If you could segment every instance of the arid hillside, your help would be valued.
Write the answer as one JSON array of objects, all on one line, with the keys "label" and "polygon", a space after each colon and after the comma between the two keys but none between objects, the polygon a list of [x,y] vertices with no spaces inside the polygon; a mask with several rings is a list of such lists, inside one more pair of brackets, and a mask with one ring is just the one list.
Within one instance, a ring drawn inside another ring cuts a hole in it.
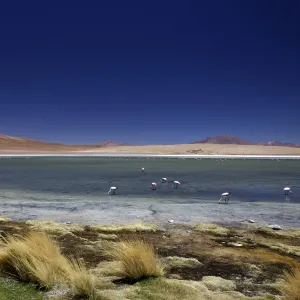
[{"label": "arid hillside", "polygon": [[77,151],[95,148],[97,149],[103,146],[101,145],[69,145],[57,143],[49,143],[27,138],[23,138],[4,135],[0,133],[0,152],[24,152],[28,151],[33,152],[48,151],[52,152],[61,151]]},{"label": "arid hillside", "polygon": [[124,153],[159,154],[201,154],[206,155],[210,154],[221,155],[300,155],[300,148],[296,148],[279,146],[248,145],[222,144],[179,144],[177,145],[159,145],[137,146],[123,146],[113,147],[97,148],[86,150],[88,152],[111,153]]},{"label": "arid hillside", "polygon": [[210,143],[208,141],[204,143],[165,145],[153,145],[137,146],[121,144],[113,141],[107,141],[94,145],[69,145],[65,144],[44,142],[32,139],[8,136],[0,134],[0,152],[5,153],[29,153],[42,152],[53,153],[62,152],[66,153],[71,152],[90,153],[88,152],[101,153],[113,153],[148,154],[200,154],[207,155],[211,154],[222,155],[300,155],[300,148],[287,146],[257,145],[247,145],[230,143],[226,144],[223,143],[217,144],[215,140]]}]

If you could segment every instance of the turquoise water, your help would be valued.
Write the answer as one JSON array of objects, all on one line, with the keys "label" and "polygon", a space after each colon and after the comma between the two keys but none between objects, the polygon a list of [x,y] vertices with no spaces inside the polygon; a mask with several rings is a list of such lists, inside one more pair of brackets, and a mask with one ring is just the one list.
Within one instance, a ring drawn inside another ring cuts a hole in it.
[{"label": "turquoise water", "polygon": [[[67,199],[71,196],[79,196],[86,199],[90,197],[105,196],[110,186],[114,185],[118,187],[120,196],[136,201],[140,198],[145,198],[172,203],[200,203],[204,201],[216,201],[222,192],[230,190],[233,194],[232,200],[255,202],[260,201],[281,202],[284,198],[282,191],[284,186],[288,185],[293,189],[293,194],[288,201],[300,203],[300,160],[231,160],[209,159],[171,159],[119,158],[79,157],[75,158],[67,157],[32,157],[30,158],[20,158],[0,159],[0,189],[7,191],[18,191],[24,192],[24,199],[29,192],[31,198],[36,198],[40,200],[52,198],[58,195]],[[169,181],[178,180],[182,183],[180,188],[176,190],[171,188],[171,183],[165,184],[160,183],[161,177],[167,177]],[[149,191],[149,185],[154,181],[158,183],[157,191]],[[12,200],[12,195],[2,194],[1,201],[3,202]],[[141,174],[141,167],[146,169],[146,175]]]}]

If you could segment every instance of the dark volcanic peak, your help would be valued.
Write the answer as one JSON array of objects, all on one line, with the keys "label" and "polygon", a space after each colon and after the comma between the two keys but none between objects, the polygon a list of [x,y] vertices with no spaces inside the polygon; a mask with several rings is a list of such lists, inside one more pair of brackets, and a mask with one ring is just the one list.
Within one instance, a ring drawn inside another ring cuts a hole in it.
[{"label": "dark volcanic peak", "polygon": [[100,144],[100,145],[108,147],[109,146],[115,146],[119,145],[119,144],[111,140],[106,140],[108,141],[105,141],[101,143]]},{"label": "dark volcanic peak", "polygon": [[249,145],[253,144],[240,138],[232,135],[219,135],[217,136],[212,137],[208,137],[205,139],[200,141],[196,141],[191,144],[201,143],[204,144],[204,143],[209,144],[234,144],[245,145]]},{"label": "dark volcanic peak", "polygon": [[119,146],[131,146],[131,144],[122,143],[118,143],[114,141],[110,140],[108,140],[103,142],[99,145],[106,147]]}]

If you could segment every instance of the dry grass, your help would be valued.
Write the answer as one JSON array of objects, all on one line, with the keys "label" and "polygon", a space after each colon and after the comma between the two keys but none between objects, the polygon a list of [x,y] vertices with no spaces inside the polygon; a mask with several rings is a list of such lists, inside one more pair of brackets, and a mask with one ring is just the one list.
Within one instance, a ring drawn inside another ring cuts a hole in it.
[{"label": "dry grass", "polygon": [[0,263],[1,271],[9,274],[23,281],[34,283],[41,287],[48,289],[52,288],[55,284],[68,283],[72,288],[74,295],[81,296],[85,296],[92,298],[94,294],[94,284],[92,278],[82,263],[75,260],[69,260],[61,254],[60,249],[56,242],[49,238],[46,234],[37,232],[30,232],[24,237],[19,238],[11,236],[5,239],[2,245],[0,255]]},{"label": "dry grass", "polygon": [[296,266],[292,271],[293,272],[286,272],[284,278],[283,282],[280,284],[279,289],[280,289],[285,300],[300,300],[300,266]]},{"label": "dry grass", "polygon": [[44,232],[48,234],[60,235],[64,235],[71,234],[74,232],[83,232],[84,230],[84,226],[77,224],[71,224],[59,223],[47,220],[29,220],[25,222],[25,224],[29,225],[31,230],[34,231]]},{"label": "dry grass", "polygon": [[224,248],[217,247],[212,248],[214,249],[206,249],[201,253],[208,255],[212,255],[217,258],[230,257],[232,261],[237,262],[243,261],[244,262],[253,263],[253,261],[260,262],[279,262],[287,264],[293,267],[294,263],[294,259],[287,256],[282,255],[272,250],[265,248],[247,249],[249,248],[222,247]]},{"label": "dry grass", "polygon": [[216,277],[211,277],[203,281],[183,280],[169,279],[163,278],[144,280],[134,285],[130,286],[131,290],[127,290],[122,294],[116,294],[112,289],[106,294],[117,296],[107,299],[119,300],[119,299],[142,300],[275,300],[274,296],[266,295],[259,297],[247,297],[240,293],[233,290],[235,287],[231,281]]},{"label": "dry grass", "polygon": [[151,277],[158,277],[163,276],[164,272],[164,266],[155,253],[153,246],[150,244],[141,240],[136,239],[132,240],[124,241],[116,243],[112,243],[107,247],[105,252],[111,259],[115,260],[120,261],[121,265],[121,275],[128,279],[135,281]]},{"label": "dry grass", "polygon": [[156,225],[152,224],[148,224],[141,222],[140,223],[121,225],[114,224],[110,225],[94,225],[90,226],[90,229],[94,231],[105,232],[151,232],[155,232],[159,229]]},{"label": "dry grass", "polygon": [[0,257],[0,261],[1,269],[15,276],[24,281],[36,283],[41,287],[50,288],[56,283],[61,281],[65,276],[68,265],[67,259],[61,255],[59,247],[55,242],[49,239],[47,235],[35,232],[32,232],[23,238],[18,238],[11,236],[5,239]]},{"label": "dry grass", "polygon": [[5,216],[0,216],[0,222],[10,222],[11,220],[11,219]]},{"label": "dry grass", "polygon": [[95,285],[94,281],[92,277],[89,273],[83,261],[79,260],[73,260],[75,259],[71,260],[70,261],[68,276],[69,282],[72,288],[74,295],[76,295],[82,297],[86,297],[90,299],[94,299],[95,297]]},{"label": "dry grass", "polygon": [[195,231],[207,234],[215,235],[219,235],[221,236],[226,235],[231,231],[228,229],[215,224],[198,224],[194,226],[194,229]]},{"label": "dry grass", "polygon": [[253,230],[255,234],[260,234],[264,236],[268,236],[276,238],[285,238],[290,239],[295,238],[297,239],[300,235],[300,230],[298,229],[279,230],[273,230],[272,228],[266,227],[258,227]]}]

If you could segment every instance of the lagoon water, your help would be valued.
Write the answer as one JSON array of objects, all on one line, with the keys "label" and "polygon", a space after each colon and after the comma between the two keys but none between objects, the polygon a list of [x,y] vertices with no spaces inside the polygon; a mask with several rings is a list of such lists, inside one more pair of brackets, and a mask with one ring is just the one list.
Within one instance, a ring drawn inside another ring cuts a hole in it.
[{"label": "lagoon water", "polygon": [[[184,223],[205,221],[228,222],[241,222],[248,217],[263,222],[281,222],[290,226],[300,226],[300,172],[300,160],[288,160],[196,159],[122,158],[84,157],[22,157],[18,158],[0,158],[0,213],[15,219],[50,219],[60,221],[73,221],[87,223],[121,223],[141,220],[151,222],[165,222],[170,218]],[[217,205],[221,192],[230,191],[234,194],[228,205]],[[119,194],[115,196],[105,195],[112,185],[119,187]],[[294,194],[289,197],[284,196],[282,190],[287,185],[292,188]],[[178,180],[182,183],[179,189],[172,189],[172,180]],[[148,190],[152,181],[159,183],[156,191]],[[164,184],[160,183],[161,177],[167,177],[170,183]],[[141,174],[141,167],[146,169],[146,175]]]}]

